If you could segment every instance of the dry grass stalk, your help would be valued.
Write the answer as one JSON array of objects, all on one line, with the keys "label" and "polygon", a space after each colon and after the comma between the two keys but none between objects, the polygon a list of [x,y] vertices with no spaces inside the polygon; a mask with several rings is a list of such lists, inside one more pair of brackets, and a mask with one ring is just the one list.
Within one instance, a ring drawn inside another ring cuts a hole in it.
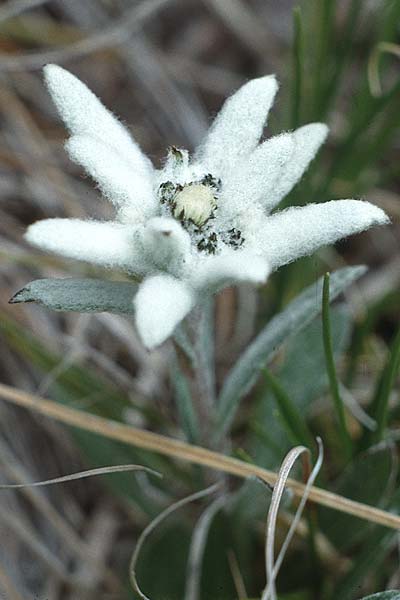
[{"label": "dry grass stalk", "polygon": [[[63,406],[55,402],[33,395],[21,390],[0,384],[0,396],[16,405],[31,409],[69,425],[73,426],[144,449],[234,475],[244,478],[251,477],[257,477],[272,485],[276,483],[278,477],[276,473],[255,465],[177,440],[93,415],[82,411]],[[317,487],[311,487],[309,494],[309,499],[318,504],[365,520],[400,531],[400,516],[349,499]],[[295,496],[302,498],[305,491],[305,485],[288,477],[287,486]]]}]

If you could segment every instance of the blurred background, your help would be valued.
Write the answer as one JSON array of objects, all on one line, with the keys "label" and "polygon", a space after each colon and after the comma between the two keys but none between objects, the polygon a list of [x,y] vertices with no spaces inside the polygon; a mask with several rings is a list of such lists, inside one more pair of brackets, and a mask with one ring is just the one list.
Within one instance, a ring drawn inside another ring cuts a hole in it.
[{"label": "blurred background", "polygon": [[[157,166],[171,144],[191,150],[199,143],[223,100],[249,78],[276,72],[281,88],[265,134],[270,135],[313,121],[327,122],[332,133],[306,177],[284,202],[289,205],[340,198],[366,198],[388,212],[393,225],[370,231],[280,270],[260,292],[245,288],[224,291],[215,305],[215,352],[218,384],[257,331],[301,290],[326,271],[350,264],[368,264],[369,272],[331,313],[338,372],[358,410],[349,418],[355,440],[364,440],[352,464],[345,471],[329,406],[319,320],[290,342],[271,367],[303,413],[312,431],[329,442],[322,484],[362,501],[398,510],[397,457],[394,442],[399,416],[397,386],[390,392],[391,439],[379,447],[366,442],[373,413],[367,407],[398,327],[400,291],[399,220],[400,144],[400,3],[396,0],[309,0],[301,3],[284,0],[14,0],[0,3],[0,304],[1,382],[72,406],[176,437],[185,437],[177,412],[169,345],[149,354],[144,350],[126,316],[55,313],[34,305],[10,306],[7,300],[30,280],[46,277],[120,277],[28,248],[22,237],[28,224],[45,217],[112,217],[112,211],[83,172],[68,160],[62,145],[67,135],[42,81],[41,67],[52,61],[76,73],[122,120]],[[128,584],[128,565],[136,537],[150,519],[175,500],[197,489],[201,477],[195,469],[73,429],[0,401],[0,475],[3,482],[37,481],[95,466],[135,462],[156,468],[166,474],[162,484],[145,475],[121,474],[44,488],[0,492],[0,596],[11,600],[28,599],[70,600],[134,598]],[[369,592],[399,585],[397,534],[330,511],[309,516],[316,529],[310,538],[306,524],[294,540],[278,582],[282,600],[355,599]],[[263,585],[263,534],[269,494],[259,483],[235,484],[225,510],[214,518],[200,569],[200,598],[257,598]],[[185,563],[190,536],[205,505],[189,507],[151,536],[140,560],[139,579],[150,598],[180,599],[185,590]],[[271,390],[263,381],[245,402],[232,432],[233,453],[275,470],[293,441],[280,420]]]}]

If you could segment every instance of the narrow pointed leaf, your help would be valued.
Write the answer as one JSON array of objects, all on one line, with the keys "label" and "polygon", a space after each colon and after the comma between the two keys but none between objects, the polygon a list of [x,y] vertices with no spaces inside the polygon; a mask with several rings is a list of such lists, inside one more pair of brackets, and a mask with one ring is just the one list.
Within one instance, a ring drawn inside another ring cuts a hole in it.
[{"label": "narrow pointed leaf", "polygon": [[[280,313],[269,322],[241,356],[228,375],[221,391],[217,418],[218,436],[224,433],[228,428],[234,417],[240,401],[256,382],[261,369],[266,366],[276,353],[284,341],[307,326],[321,311],[321,303],[323,278],[320,278],[316,283],[307,288]],[[367,269],[363,266],[342,268],[331,276],[330,300],[332,301],[354,281],[364,274]]]},{"label": "narrow pointed leaf", "polygon": [[108,312],[126,314],[134,313],[133,298],[137,288],[135,284],[127,282],[119,282],[95,279],[69,279],[42,279],[31,282],[11,298],[10,303],[36,302],[48,308],[60,311],[93,312]]},{"label": "narrow pointed leaf", "polygon": [[398,590],[390,590],[392,591],[387,591],[374,594],[367,597],[365,597],[361,600],[400,600],[400,591]]}]

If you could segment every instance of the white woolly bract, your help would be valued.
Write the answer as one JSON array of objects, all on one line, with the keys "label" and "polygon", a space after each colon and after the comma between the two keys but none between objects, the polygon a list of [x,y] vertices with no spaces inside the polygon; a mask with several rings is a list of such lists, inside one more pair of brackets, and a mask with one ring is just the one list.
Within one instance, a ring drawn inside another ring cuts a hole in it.
[{"label": "white woolly bract", "polygon": [[375,225],[381,225],[389,222],[387,215],[379,208],[365,201],[351,200],[340,200],[317,204],[310,204],[304,207],[290,208],[265,219],[259,226],[254,243],[256,243],[273,270],[302,256],[310,254],[323,245],[332,244],[343,238],[370,228]]},{"label": "white woolly bract", "polygon": [[233,170],[222,190],[221,199],[221,208],[226,215],[238,213],[252,209],[256,203],[268,209],[270,204],[274,188],[278,180],[282,175],[282,170],[290,160],[294,149],[293,134],[285,133],[267,140],[257,147],[247,159],[243,159],[240,168]]},{"label": "white woolly bract", "polygon": [[319,123],[311,123],[298,129],[293,132],[292,137],[294,144],[292,155],[280,171],[279,176],[271,187],[268,196],[266,207],[270,212],[292,189],[300,179],[317,153],[320,147],[326,138],[328,132],[328,128],[325,124]]},{"label": "white woolly bract", "polygon": [[191,243],[189,235],[177,221],[171,218],[161,217],[155,217],[148,222],[143,232],[142,243],[145,254],[150,258],[159,270],[164,270],[181,277],[185,277],[191,258]]},{"label": "white woolly bract", "polygon": [[145,259],[140,242],[139,231],[130,226],[107,222],[87,221],[76,219],[47,219],[35,223],[29,227],[25,235],[28,242],[45,250],[59,255],[78,260],[83,260],[109,268],[122,269],[134,274],[143,275],[149,267]]},{"label": "white woolly bract", "polygon": [[151,172],[152,168],[150,161],[141,151],[138,145],[132,138],[125,128],[118,120],[82,82],[68,71],[56,65],[50,64],[44,67],[45,80],[49,91],[58,110],[65,124],[72,134],[83,134],[99,139],[110,146],[128,160],[132,168],[143,173]]},{"label": "white woolly bract", "polygon": [[199,261],[191,280],[191,284],[196,288],[200,290],[206,290],[210,293],[214,293],[226,287],[240,283],[250,283],[254,285],[260,285],[266,282],[270,271],[269,265],[265,259],[261,257],[246,251],[240,252],[231,251],[219,256],[213,256],[205,258]]},{"label": "white woolly bract", "polygon": [[195,159],[208,170],[219,176],[224,176],[243,158],[245,159],[254,149],[258,143],[266,123],[267,116],[273,102],[278,86],[276,78],[272,75],[252,80],[245,84],[233,95],[225,103],[211,127],[203,144],[198,150]]},{"label": "white woolly bract", "polygon": [[[65,147],[71,159],[84,167],[87,172],[98,184],[104,196],[124,215],[124,211],[129,211],[130,222],[142,221],[147,218],[156,214],[157,204],[150,178],[134,171],[128,161],[122,160],[120,156],[115,150],[99,140],[83,135],[75,135],[66,142]],[[136,215],[132,212],[136,209]],[[120,220],[126,221],[126,217]]]},{"label": "white woolly bract", "polygon": [[159,274],[148,278],[141,284],[134,300],[136,326],[143,343],[148,349],[152,349],[167,339],[173,332],[175,328],[194,306],[194,293],[185,283],[166,274]]},{"label": "white woolly bract", "polygon": [[103,194],[116,208],[116,221],[105,223],[72,219],[54,219],[36,223],[28,229],[26,240],[45,250],[71,258],[126,271],[143,279],[135,300],[137,329],[149,349],[164,341],[195,304],[211,293],[239,282],[246,282],[257,285],[265,282],[270,271],[349,235],[389,221],[382,210],[366,202],[345,200],[294,208],[267,216],[296,184],[315,156],[328,131],[325,124],[311,123],[291,132],[287,132],[259,144],[270,108],[278,87],[274,76],[262,77],[248,82],[226,101],[191,162],[188,151],[170,147],[163,169],[156,171],[125,128],[84,84],[60,67],[49,65],[45,68],[46,82],[57,107],[73,137],[65,145],[69,155],[95,180]]}]

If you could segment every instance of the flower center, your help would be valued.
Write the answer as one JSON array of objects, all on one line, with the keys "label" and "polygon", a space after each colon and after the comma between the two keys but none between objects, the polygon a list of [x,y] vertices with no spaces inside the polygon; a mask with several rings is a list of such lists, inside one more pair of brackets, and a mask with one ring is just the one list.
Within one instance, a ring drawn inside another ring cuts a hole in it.
[{"label": "flower center", "polygon": [[209,173],[199,178],[191,180],[193,173],[189,166],[189,157],[187,151],[172,147],[169,152],[167,164],[167,171],[172,178],[160,184],[158,192],[162,215],[177,219],[190,235],[192,241],[199,251],[211,254],[217,254],[221,249],[221,245],[228,245],[236,249],[243,245],[244,239],[240,231],[235,228],[227,230],[219,228],[217,216],[219,194],[221,187],[221,181]]},{"label": "flower center", "polygon": [[213,212],[217,207],[216,200],[212,192],[210,187],[203,184],[191,184],[183,187],[182,191],[178,191],[174,198],[174,205],[173,213],[175,218],[182,220],[190,220],[199,227],[202,227],[211,216]]}]

